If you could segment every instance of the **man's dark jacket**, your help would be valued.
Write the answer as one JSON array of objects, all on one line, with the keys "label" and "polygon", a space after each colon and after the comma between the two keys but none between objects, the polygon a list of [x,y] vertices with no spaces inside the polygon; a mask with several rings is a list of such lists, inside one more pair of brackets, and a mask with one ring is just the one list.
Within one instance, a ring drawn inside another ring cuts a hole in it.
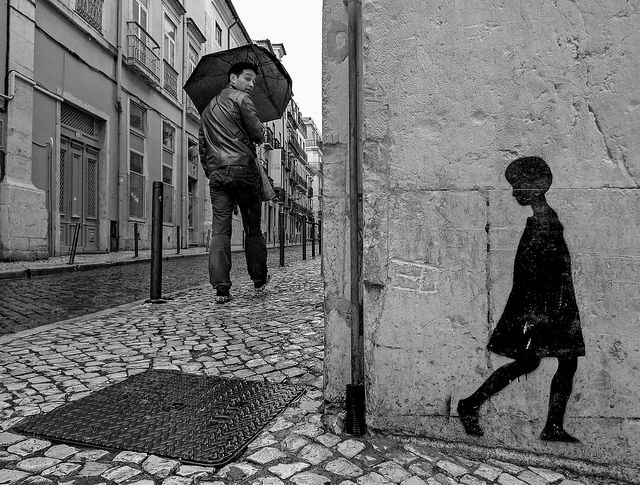
[{"label": "man's dark jacket", "polygon": [[264,140],[263,129],[254,104],[249,94],[238,90],[229,85],[217,96],[213,99],[201,114],[199,134],[199,148],[200,160],[206,175],[209,179],[212,170],[227,166],[255,166],[255,143],[261,144]]}]

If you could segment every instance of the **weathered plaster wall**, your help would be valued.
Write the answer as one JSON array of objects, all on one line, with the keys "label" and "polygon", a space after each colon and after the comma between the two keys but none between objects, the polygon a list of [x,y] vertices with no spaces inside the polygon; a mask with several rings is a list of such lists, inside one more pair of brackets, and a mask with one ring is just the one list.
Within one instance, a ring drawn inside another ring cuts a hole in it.
[{"label": "weathered plaster wall", "polygon": [[[376,428],[640,467],[640,341],[637,334],[640,311],[639,284],[640,188],[640,1],[617,0],[463,1],[363,0],[364,68],[363,78],[365,234],[364,238],[365,322],[368,424]],[[587,350],[580,362],[566,416],[566,428],[583,441],[578,445],[545,442],[538,439],[546,416],[550,380],[556,368],[556,359],[544,359],[540,369],[508,387],[482,408],[481,420],[486,436],[478,440],[465,434],[455,411],[458,400],[474,391],[492,371],[508,361],[485,350],[488,338],[502,312],[511,289],[515,251],[531,208],[518,206],[504,177],[505,166],[518,156],[541,155],[550,165],[555,180],[546,197],[565,227],[565,236],[572,258],[574,283]],[[325,207],[334,214],[333,231],[326,231],[327,246],[346,243],[338,215],[344,198],[343,172],[335,173],[345,152],[330,137],[343,127],[334,125],[347,114],[344,96],[337,49],[330,44],[336,35],[332,13],[343,8],[342,1],[325,0],[325,139],[335,151],[325,154],[327,188],[335,191]],[[344,366],[339,349],[349,349],[344,317],[334,319],[333,293],[341,289],[344,254],[338,254],[346,245],[326,254],[328,330],[337,330],[326,360],[330,383]]]},{"label": "weathered plaster wall", "polygon": [[344,400],[345,387],[350,381],[350,330],[349,326],[350,304],[350,281],[349,254],[350,248],[348,210],[349,205],[348,191],[349,127],[348,122],[349,86],[348,51],[348,23],[345,6],[341,0],[325,0],[323,6],[323,135],[324,171],[322,243],[323,269],[325,285],[325,399],[335,402]]}]

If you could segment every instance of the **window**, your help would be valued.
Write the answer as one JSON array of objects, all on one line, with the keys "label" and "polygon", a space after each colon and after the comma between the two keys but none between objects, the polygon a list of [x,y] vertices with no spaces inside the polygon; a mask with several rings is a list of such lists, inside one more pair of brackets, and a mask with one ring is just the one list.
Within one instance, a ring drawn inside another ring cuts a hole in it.
[{"label": "window", "polygon": [[148,0],[131,0],[132,4],[132,19],[138,23],[142,28],[148,31]]},{"label": "window", "polygon": [[189,52],[188,56],[189,60],[188,65],[188,75],[190,75],[194,71],[196,66],[198,62],[199,54],[198,56],[198,52],[191,44],[189,47]]},{"label": "window", "polygon": [[164,60],[168,62],[172,67],[175,67],[176,36],[177,27],[169,17],[165,14],[164,25]]},{"label": "window", "polygon": [[103,0],[77,0],[75,10],[87,23],[100,32],[102,29],[102,20]]},{"label": "window", "polygon": [[138,105],[131,102],[129,120],[130,124],[129,143],[130,147],[129,160],[129,185],[130,189],[129,214],[131,218],[140,219],[144,219],[145,213],[144,209],[145,205],[145,190],[146,182],[144,172],[145,174],[146,110]]},{"label": "window", "polygon": [[164,87],[167,92],[175,98],[177,99],[178,95],[178,73],[175,68],[176,60],[176,46],[177,30],[176,23],[173,22],[169,16],[165,15],[164,20],[163,48],[164,62]]},{"label": "window", "polygon": [[218,45],[222,47],[222,29],[218,23],[216,21],[215,26],[215,38]]},{"label": "window", "polygon": [[164,185],[163,194],[163,222],[170,224],[173,222],[173,194],[174,190],[173,183],[173,173],[174,163],[173,161],[175,149],[175,129],[169,123],[163,122],[163,141],[162,164],[162,181]]}]

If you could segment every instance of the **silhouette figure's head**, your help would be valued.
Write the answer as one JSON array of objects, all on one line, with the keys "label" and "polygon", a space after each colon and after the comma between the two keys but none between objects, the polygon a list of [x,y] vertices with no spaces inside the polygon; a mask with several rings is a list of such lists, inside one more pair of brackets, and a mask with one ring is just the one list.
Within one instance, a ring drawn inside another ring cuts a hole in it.
[{"label": "silhouette figure's head", "polygon": [[552,183],[552,174],[549,166],[542,158],[535,156],[519,158],[510,163],[505,172],[505,176],[507,180],[513,187],[513,196],[519,204],[524,206],[529,205],[536,200],[543,199],[545,194],[549,189]]}]

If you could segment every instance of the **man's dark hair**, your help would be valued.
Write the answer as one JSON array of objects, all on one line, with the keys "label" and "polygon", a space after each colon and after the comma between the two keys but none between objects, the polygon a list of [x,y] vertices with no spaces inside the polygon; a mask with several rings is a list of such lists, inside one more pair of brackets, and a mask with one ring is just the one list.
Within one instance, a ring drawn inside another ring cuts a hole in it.
[{"label": "man's dark hair", "polygon": [[239,76],[245,69],[252,70],[257,76],[258,72],[258,67],[256,64],[249,62],[238,62],[240,63],[233,64],[230,68],[228,72],[228,79],[230,82],[230,76],[233,74]]}]

